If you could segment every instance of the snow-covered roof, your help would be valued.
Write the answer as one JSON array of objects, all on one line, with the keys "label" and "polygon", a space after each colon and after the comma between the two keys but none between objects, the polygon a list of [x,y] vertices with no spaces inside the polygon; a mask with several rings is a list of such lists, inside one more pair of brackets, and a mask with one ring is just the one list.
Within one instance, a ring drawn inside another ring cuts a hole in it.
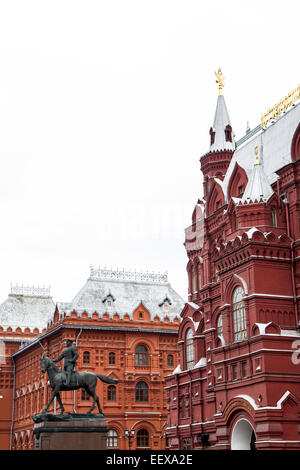
[{"label": "snow-covered roof", "polygon": [[[185,302],[174,290],[168,281],[166,274],[162,275],[151,273],[132,273],[115,270],[96,270],[92,267],[90,276],[82,288],[70,303],[58,302],[57,305],[60,312],[65,312],[68,316],[73,310],[80,314],[84,311],[91,315],[95,312],[102,314],[106,312],[112,316],[117,312],[121,317],[127,314],[131,317],[134,310],[142,303],[149,312],[152,320],[157,315],[162,319],[167,316],[171,319],[179,316],[184,306]],[[109,305],[105,300],[109,294],[112,296]]]},{"label": "snow-covered roof", "polygon": [[270,184],[267,177],[264,172],[263,167],[259,162],[254,164],[254,168],[251,174],[241,200],[242,203],[247,203],[263,201],[266,202],[272,195],[274,193]]},{"label": "snow-covered roof", "polygon": [[22,329],[29,328],[32,330],[37,328],[41,331],[46,328],[49,320],[53,315],[55,309],[55,305],[50,294],[50,290],[48,289],[31,286],[24,286],[20,287],[12,287],[11,292],[8,297],[0,306],[0,325],[4,328],[11,327],[13,330],[19,327]]},{"label": "snow-covered roof", "polygon": [[236,163],[245,170],[249,180],[253,170],[253,163],[255,151],[255,147],[259,148],[260,163],[263,164],[264,172],[267,177],[269,184],[273,184],[277,179],[276,171],[283,167],[291,162],[291,146],[293,137],[300,121],[300,103],[293,106],[283,114],[273,123],[264,129],[260,129],[256,134],[241,144],[235,151],[232,158],[223,181],[219,183],[222,188],[226,203],[227,201],[227,190],[230,179],[235,167]]}]

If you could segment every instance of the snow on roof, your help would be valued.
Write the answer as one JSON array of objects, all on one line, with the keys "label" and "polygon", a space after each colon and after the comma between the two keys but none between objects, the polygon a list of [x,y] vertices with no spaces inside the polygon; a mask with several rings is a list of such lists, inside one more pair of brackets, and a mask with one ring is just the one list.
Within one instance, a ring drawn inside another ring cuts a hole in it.
[{"label": "snow on roof", "polygon": [[7,298],[0,306],[0,326],[6,328],[10,327],[14,329],[18,327],[22,329],[27,328],[33,329],[37,328],[41,331],[46,328],[49,320],[52,317],[55,310],[55,305],[50,294],[50,289],[45,287],[25,286],[12,286],[11,291]]},{"label": "snow on roof", "polygon": [[[95,312],[102,314],[106,312],[111,315],[118,313],[121,317],[126,314],[131,317],[134,310],[142,303],[151,315],[152,319],[157,315],[162,319],[166,316],[172,319],[179,316],[184,306],[185,302],[174,290],[168,281],[166,274],[163,275],[151,273],[141,273],[125,271],[111,270],[96,270],[91,267],[91,274],[84,285],[71,302],[66,303],[58,302],[57,305],[60,312],[64,312],[68,315],[73,311],[80,313],[84,311],[91,315]],[[110,306],[105,300],[109,293],[112,296]]]},{"label": "snow on roof", "polygon": [[262,201],[266,202],[272,195],[274,193],[270,184],[264,172],[263,167],[260,163],[255,163],[254,168],[251,174],[241,200],[242,203],[251,203]]},{"label": "snow on roof", "polygon": [[253,168],[253,163],[256,146],[259,150],[260,160],[263,165],[265,174],[268,180],[269,184],[273,184],[277,179],[276,171],[283,167],[291,162],[291,145],[294,134],[300,122],[300,103],[293,106],[282,115],[275,122],[265,129],[261,129],[251,138],[246,141],[235,150],[224,179],[220,184],[222,188],[226,203],[227,201],[227,190],[230,179],[235,167],[236,163],[245,170],[249,181]]}]

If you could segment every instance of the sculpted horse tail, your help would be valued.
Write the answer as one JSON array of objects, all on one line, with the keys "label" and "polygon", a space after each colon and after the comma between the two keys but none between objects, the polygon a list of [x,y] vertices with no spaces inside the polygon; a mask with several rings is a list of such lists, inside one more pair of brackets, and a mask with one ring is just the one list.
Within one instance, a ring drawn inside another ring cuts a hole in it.
[{"label": "sculpted horse tail", "polygon": [[108,376],[103,375],[99,374],[96,374],[96,375],[102,382],[110,384],[114,384],[118,383],[118,380],[117,379],[113,379]]}]

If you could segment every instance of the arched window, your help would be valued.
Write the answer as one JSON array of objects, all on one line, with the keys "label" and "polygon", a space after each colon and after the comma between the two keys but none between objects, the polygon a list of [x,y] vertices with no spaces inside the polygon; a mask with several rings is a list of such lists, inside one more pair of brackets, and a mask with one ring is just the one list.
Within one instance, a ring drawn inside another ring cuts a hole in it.
[{"label": "arched window", "polygon": [[174,359],[173,355],[168,355],[167,360],[168,367],[173,367],[174,365]]},{"label": "arched window", "polygon": [[243,288],[239,286],[234,290],[233,295],[233,309],[234,331],[234,341],[241,341],[246,338],[246,316],[244,303],[242,299],[244,294]]},{"label": "arched window", "polygon": [[110,448],[114,448],[118,447],[118,435],[116,430],[112,429],[111,428],[108,432],[107,437],[107,447]]},{"label": "arched window", "polygon": [[147,348],[143,345],[138,345],[135,350],[135,365],[138,366],[147,366],[148,364],[148,352]]},{"label": "arched window", "polygon": [[217,319],[217,336],[223,336],[223,330],[222,315],[220,314]]},{"label": "arched window", "polygon": [[84,351],[83,354],[83,364],[89,364],[90,362],[90,352],[88,351]]},{"label": "arched window", "polygon": [[144,429],[140,429],[137,433],[137,447],[149,447],[149,435],[148,431]]},{"label": "arched window", "polygon": [[145,382],[141,381],[137,383],[135,391],[135,396],[136,402],[148,402],[148,386]]},{"label": "arched window", "polygon": [[113,385],[109,385],[107,389],[107,400],[110,401],[116,401],[116,387]]},{"label": "arched window", "polygon": [[114,352],[110,352],[109,355],[109,365],[115,365],[115,354]]},{"label": "arched window", "polygon": [[193,332],[191,328],[190,327],[187,331],[186,336],[186,365],[187,369],[191,369],[194,365],[194,351],[193,336]]}]

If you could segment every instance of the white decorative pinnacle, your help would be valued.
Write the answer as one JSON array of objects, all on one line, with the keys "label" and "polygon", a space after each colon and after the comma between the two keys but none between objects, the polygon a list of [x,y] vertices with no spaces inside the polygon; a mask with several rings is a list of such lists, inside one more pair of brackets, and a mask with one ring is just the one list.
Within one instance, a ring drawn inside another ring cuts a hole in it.
[{"label": "white decorative pinnacle", "polygon": [[135,281],[148,283],[159,284],[164,284],[168,282],[168,276],[167,271],[164,273],[157,272],[159,273],[149,272],[142,272],[126,270],[125,269],[121,270],[109,268],[96,268],[91,265],[90,268],[90,278],[98,280],[118,280]]},{"label": "white decorative pinnacle", "polygon": [[24,285],[12,285],[11,283],[11,290],[10,294],[13,295],[19,295],[35,297],[50,297],[50,284],[48,287],[44,286]]}]

